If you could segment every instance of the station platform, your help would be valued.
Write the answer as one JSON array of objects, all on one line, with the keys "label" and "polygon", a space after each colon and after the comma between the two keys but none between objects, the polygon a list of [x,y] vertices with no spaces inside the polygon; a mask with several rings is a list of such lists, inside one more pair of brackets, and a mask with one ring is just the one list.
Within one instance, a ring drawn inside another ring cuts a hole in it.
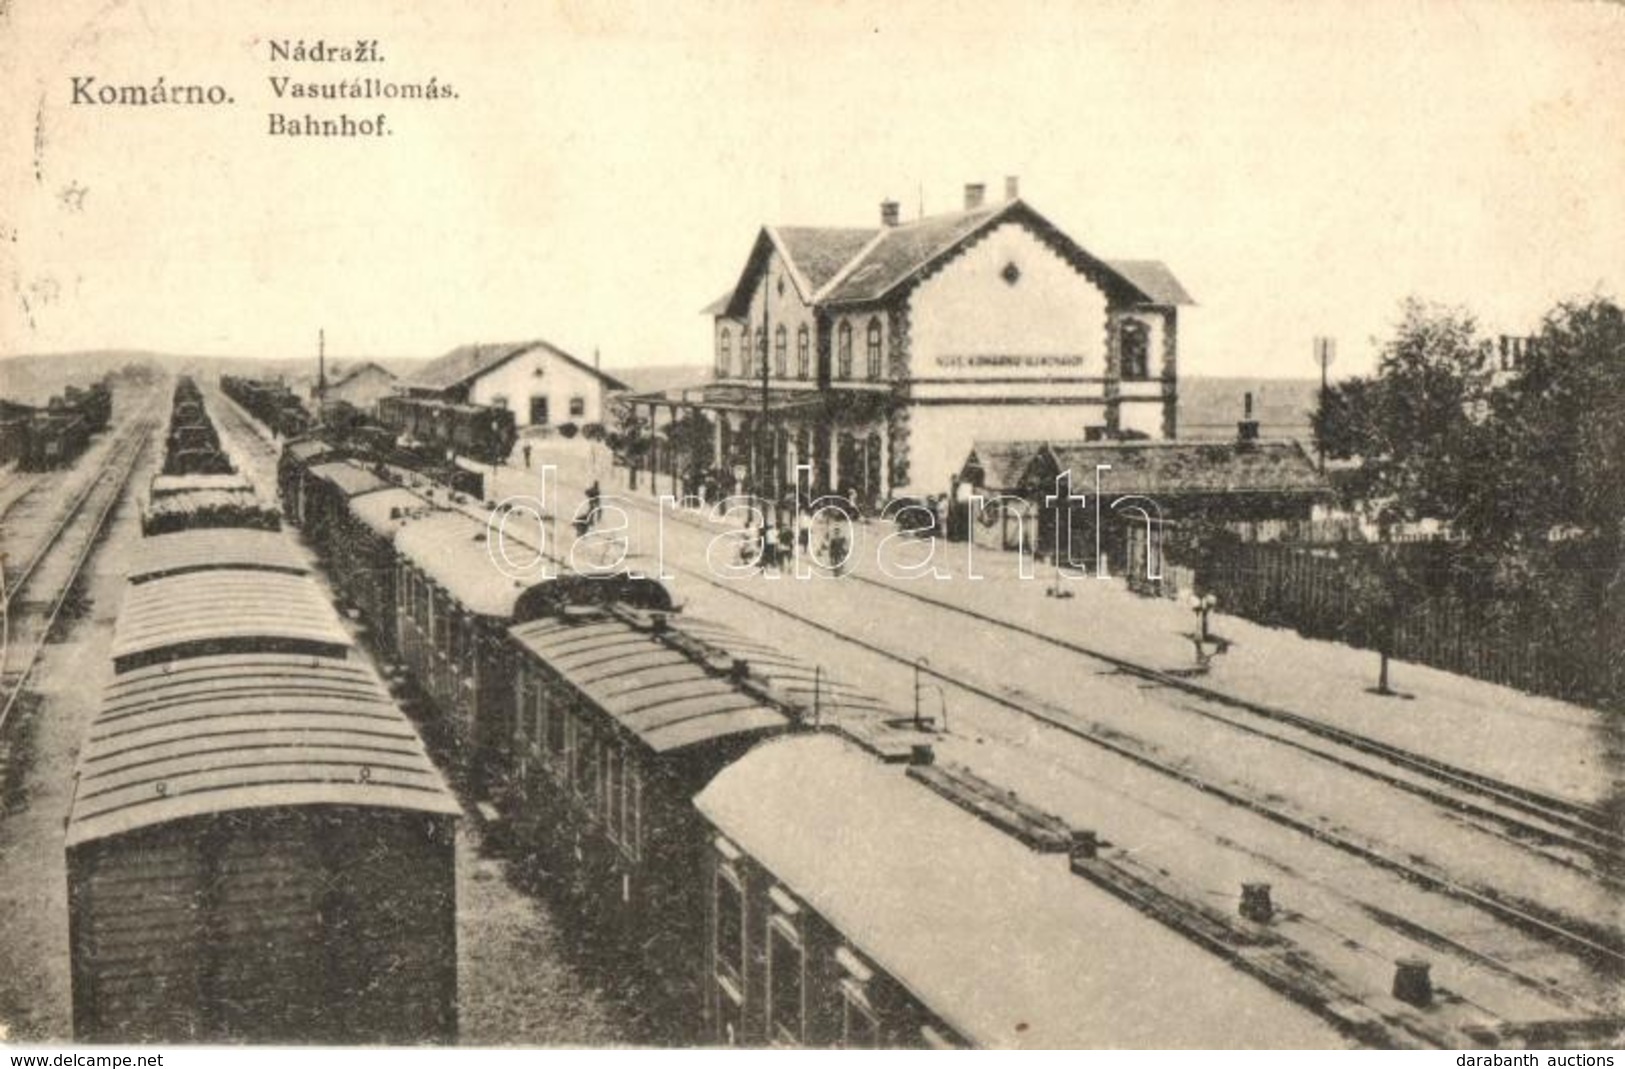
[{"label": "station platform", "polygon": [[[1617,795],[1625,742],[1612,718],[1600,711],[1406,662],[1392,661],[1389,684],[1402,696],[1372,694],[1378,675],[1378,654],[1225,615],[1221,604],[1209,617],[1210,642],[1198,656],[1196,613],[1179,603],[1137,595],[1119,578],[1065,574],[1014,553],[940,540],[932,547],[921,539],[897,537],[891,523],[873,520],[856,524],[853,552],[844,575],[861,599],[864,583],[877,583],[915,598],[924,613],[939,610],[961,614],[970,626],[1005,626],[1047,637],[1077,650],[1127,661],[1242,701],[1278,708],[1479,773],[1585,805],[1605,806]],[[597,478],[602,494],[626,502],[630,511],[652,517],[660,507],[644,476],[637,491],[626,486],[626,471],[609,467],[606,450],[583,443],[549,444],[533,451],[532,470],[516,467],[486,468],[490,498],[537,494],[542,464],[555,468],[557,514],[567,516],[577,507],[587,484]],[[693,508],[667,511],[667,521],[718,533],[740,527],[739,518]],[[635,552],[647,552],[656,529],[635,524],[628,534]],[[906,572],[898,565],[930,564]]]}]

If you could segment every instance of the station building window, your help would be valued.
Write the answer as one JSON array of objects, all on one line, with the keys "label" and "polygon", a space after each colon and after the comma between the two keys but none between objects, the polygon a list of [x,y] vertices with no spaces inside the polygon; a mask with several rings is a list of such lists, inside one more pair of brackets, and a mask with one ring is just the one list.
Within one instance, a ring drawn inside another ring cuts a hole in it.
[{"label": "station building window", "polygon": [[866,348],[867,364],[867,375],[870,380],[877,380],[881,378],[882,370],[882,329],[878,316],[870,319],[867,330]]},{"label": "station building window", "polygon": [[841,379],[846,380],[851,378],[852,366],[852,329],[849,321],[842,320],[837,332],[837,376]]},{"label": "station building window", "polygon": [[774,374],[780,378],[785,378],[788,374],[788,333],[786,327],[782,324],[777,327],[775,334]]},{"label": "station building window", "polygon": [[753,374],[758,377],[766,373],[768,357],[768,341],[765,327],[756,327],[755,334],[756,363],[753,369]]},{"label": "station building window", "polygon": [[797,345],[797,377],[804,380],[810,377],[810,333],[806,324],[802,324],[798,330]]},{"label": "station building window", "polygon": [[767,926],[767,1010],[769,1042],[775,1045],[801,1046],[805,1041],[805,949],[801,931],[801,913],[799,905],[783,890],[775,887],[769,891],[770,913]]},{"label": "station building window", "polygon": [[586,412],[586,399],[581,396],[573,396],[569,402],[569,413],[572,418],[580,418],[585,416]]},{"label": "station building window", "polygon": [[750,341],[750,335],[748,327],[741,327],[738,360],[739,377],[749,377],[751,373],[751,363],[752,359]]},{"label": "station building window", "polygon": [[719,334],[716,362],[717,374],[722,377],[730,371],[732,357],[731,348],[731,331],[727,328],[722,328]]}]

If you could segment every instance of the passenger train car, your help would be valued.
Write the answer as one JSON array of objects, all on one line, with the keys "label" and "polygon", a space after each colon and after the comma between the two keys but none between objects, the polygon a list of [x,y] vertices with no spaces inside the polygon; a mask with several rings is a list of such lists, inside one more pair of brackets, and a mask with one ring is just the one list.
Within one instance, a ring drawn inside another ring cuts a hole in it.
[{"label": "passenger train car", "polygon": [[379,399],[379,419],[386,427],[407,438],[486,463],[495,464],[504,461],[511,453],[517,438],[517,431],[512,411],[502,408],[479,405],[455,404],[432,399],[399,395]]},{"label": "passenger train car", "polygon": [[411,723],[357,652],[348,632],[286,533],[215,525],[150,534],[138,548],[115,629],[111,681],[81,749],[66,838],[74,1030],[80,1040],[103,1042],[270,1042],[382,1043],[450,1042],[458,1029],[454,834],[459,808]]},{"label": "passenger train car", "polygon": [[[1099,893],[1068,869],[1075,832],[1061,826],[1059,852],[1039,853],[983,812],[998,789],[934,775],[934,737],[895,710],[731,629],[679,613],[658,584],[568,576],[518,583],[495,568],[481,521],[437,499],[330,459],[304,472],[303,514],[383,648],[393,650],[508,848],[533,862],[599,962],[635,976],[638,1005],[666,1036],[713,1044],[840,1046],[1097,1046],[1104,1036],[1209,1047],[1241,1017],[1275,1010],[1268,990],[1231,981],[1221,960],[1174,946],[1181,937]],[[1184,1024],[1135,1014],[1134,999],[1145,983],[1140,945],[1190,965],[1156,980],[1179,988],[1169,999],[1192,1007]],[[1312,1045],[1336,1040],[1310,1018],[1296,1034]]]}]

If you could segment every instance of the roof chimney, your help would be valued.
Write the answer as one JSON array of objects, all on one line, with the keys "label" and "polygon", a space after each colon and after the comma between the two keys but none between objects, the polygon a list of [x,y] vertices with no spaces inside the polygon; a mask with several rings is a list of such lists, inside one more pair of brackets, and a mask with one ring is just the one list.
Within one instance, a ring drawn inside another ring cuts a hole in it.
[{"label": "roof chimney", "polygon": [[1005,201],[1013,201],[1019,198],[1019,177],[1013,175],[1005,177]]},{"label": "roof chimney", "polygon": [[966,210],[973,210],[983,207],[986,185],[982,183],[967,183],[964,188],[964,206]]},{"label": "roof chimney", "polygon": [[1253,418],[1253,394],[1249,391],[1244,394],[1244,418],[1238,422],[1238,440],[1243,443],[1254,442],[1258,441],[1260,428],[1259,422]]},{"label": "roof chimney", "polygon": [[896,201],[888,199],[882,201],[880,207],[881,225],[887,227],[894,227],[900,224],[900,204]]}]

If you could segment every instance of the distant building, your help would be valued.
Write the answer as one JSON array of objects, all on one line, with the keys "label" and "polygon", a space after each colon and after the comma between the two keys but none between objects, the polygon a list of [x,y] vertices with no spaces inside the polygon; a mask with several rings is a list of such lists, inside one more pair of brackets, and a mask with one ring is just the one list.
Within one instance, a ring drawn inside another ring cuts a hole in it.
[{"label": "distant building", "polygon": [[375,362],[367,361],[360,364],[335,368],[329,376],[324,396],[327,402],[343,401],[362,409],[373,409],[378,399],[393,393],[398,377]]},{"label": "distant building", "polygon": [[[967,186],[963,210],[904,223],[895,202],[883,202],[879,226],[851,228],[763,227],[733,288],[706,312],[714,318],[714,380],[688,389],[636,395],[656,425],[703,420],[710,435],[684,434],[683,442],[710,441],[708,455],[682,457],[657,449],[654,455],[675,478],[713,467],[744,476],[750,490],[781,494],[791,486],[798,465],[811,465],[813,489],[847,490],[868,506],[904,486],[945,490],[974,438],[1080,438],[1090,428],[1101,437],[1173,437],[1177,422],[1177,309],[1193,301],[1168,269],[1156,261],[1106,261],[1089,253],[1020,198],[1011,178],[1003,201],[987,204],[982,185]],[[763,476],[756,477],[757,454],[766,452]],[[764,413],[772,434],[760,430]]]},{"label": "distant building", "polygon": [[579,425],[603,422],[607,395],[627,389],[623,383],[545,341],[470,345],[457,348],[434,360],[400,384],[398,388],[413,395],[431,396],[452,402],[499,406],[512,412],[519,427],[549,427],[571,422]]}]

